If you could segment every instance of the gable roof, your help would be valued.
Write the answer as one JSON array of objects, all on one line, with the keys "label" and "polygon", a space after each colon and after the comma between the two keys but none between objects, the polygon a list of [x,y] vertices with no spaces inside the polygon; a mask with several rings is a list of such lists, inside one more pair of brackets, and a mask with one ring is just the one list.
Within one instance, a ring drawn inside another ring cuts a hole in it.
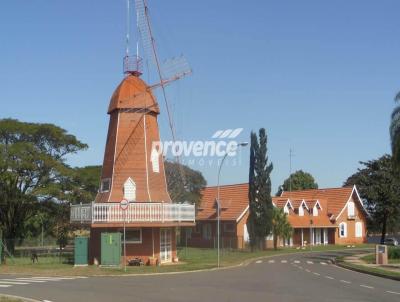
[{"label": "gable roof", "polygon": [[[240,220],[248,209],[248,183],[242,183],[244,184],[225,185],[220,187],[220,204],[221,209],[220,220],[233,220],[237,221]],[[213,220],[217,219],[217,215],[215,201],[217,197],[217,185],[212,187],[206,187],[202,192],[202,198],[196,216],[196,220]]]},{"label": "gable roof", "polygon": [[[355,187],[344,187],[342,188],[316,189],[308,190],[294,191],[290,192],[286,191],[282,192],[281,197],[292,199],[296,199],[317,200],[323,199],[327,200],[327,213],[335,215],[337,217],[341,212],[353,194],[353,190],[355,190]],[[361,200],[358,201],[361,203]]]}]

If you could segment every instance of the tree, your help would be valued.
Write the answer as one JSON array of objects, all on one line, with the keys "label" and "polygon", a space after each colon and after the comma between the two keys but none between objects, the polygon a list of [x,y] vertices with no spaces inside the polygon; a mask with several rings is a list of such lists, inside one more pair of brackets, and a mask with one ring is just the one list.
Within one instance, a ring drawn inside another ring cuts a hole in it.
[{"label": "tree", "polygon": [[271,194],[271,183],[270,174],[273,168],[273,165],[268,163],[267,148],[267,136],[263,127],[259,131],[259,139],[258,141],[257,136],[253,131],[251,134],[250,158],[249,179],[249,217],[247,223],[249,233],[251,249],[253,249],[260,246],[266,235],[270,233],[272,228],[272,212],[273,210]]},{"label": "tree", "polygon": [[180,164],[175,162],[165,161],[165,168],[168,191],[172,200],[176,202],[189,202],[195,204],[199,203],[201,199],[201,191],[207,184],[201,172],[192,169],[185,165]]},{"label": "tree", "polygon": [[283,210],[283,209],[278,208],[274,208],[273,210],[272,229],[274,248],[276,251],[277,249],[278,238],[282,238],[285,240],[291,237],[293,230],[288,220],[287,215]]},{"label": "tree", "polygon": [[73,174],[73,170],[65,163],[66,156],[87,148],[87,145],[82,143],[63,129],[51,124],[27,123],[12,119],[1,119],[0,124],[0,227],[3,232],[3,239],[5,239],[10,252],[14,252],[14,243],[12,239],[24,237],[24,231],[25,222],[36,213],[41,203],[54,200],[62,200],[70,193],[62,189]]},{"label": "tree", "polygon": [[396,106],[393,110],[391,115],[390,134],[391,142],[392,154],[396,169],[400,169],[400,91],[396,96],[395,98]]},{"label": "tree", "polygon": [[99,188],[102,166],[98,165],[96,166],[92,166],[78,167],[74,168],[70,183],[70,195],[67,199],[73,203],[78,202],[89,202],[94,201]]},{"label": "tree", "polygon": [[397,171],[394,167],[392,159],[390,155],[384,155],[378,159],[365,162],[360,162],[364,167],[348,178],[344,185],[357,185],[358,190],[366,208],[370,215],[371,220],[369,224],[373,228],[381,230],[381,243],[384,243],[386,233],[390,227],[396,225],[400,211],[400,183]]},{"label": "tree", "polygon": [[277,193],[276,196],[280,196],[283,191],[289,191],[312,189],[318,189],[318,185],[315,180],[313,176],[310,173],[302,171],[303,170],[298,170],[290,175],[279,188]]}]

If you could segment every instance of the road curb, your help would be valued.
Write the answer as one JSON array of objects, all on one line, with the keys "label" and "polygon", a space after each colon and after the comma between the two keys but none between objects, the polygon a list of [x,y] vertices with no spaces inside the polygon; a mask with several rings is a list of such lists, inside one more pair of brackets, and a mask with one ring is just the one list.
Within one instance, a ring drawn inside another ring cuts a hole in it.
[{"label": "road curb", "polygon": [[21,300],[25,302],[41,302],[41,301],[29,298],[19,296],[3,294],[0,293],[0,297],[4,297],[9,298],[17,299]]},{"label": "road curb", "polygon": [[335,259],[334,262],[335,265],[342,268],[354,271],[361,273],[375,276],[387,279],[395,280],[396,281],[400,281],[400,277],[392,276],[377,272],[369,271],[365,270],[362,268],[360,268],[349,265],[344,261]]},{"label": "road curb", "polygon": [[[118,277],[124,277],[147,276],[172,275],[191,273],[205,272],[210,271],[217,271],[237,268],[246,266],[255,261],[265,259],[276,257],[292,255],[300,255],[317,253],[326,252],[333,252],[347,250],[347,251],[351,249],[332,249],[330,250],[319,250],[315,251],[305,250],[286,253],[277,254],[273,255],[268,255],[251,258],[245,260],[240,263],[234,265],[222,267],[215,267],[203,269],[183,271],[168,272],[146,273],[119,274],[109,274],[87,275],[65,275],[64,277]],[[20,273],[3,273],[9,275],[24,275],[26,274]],[[354,248],[354,250],[368,250],[372,248]],[[336,260],[333,259],[329,259],[332,263]],[[57,275],[58,277],[62,277],[64,275]],[[37,275],[30,275],[33,276],[39,276]]]},{"label": "road curb", "polygon": [[[260,260],[276,257],[294,255],[300,255],[317,253],[326,252],[330,252],[341,251],[341,249],[331,249],[333,250],[315,251],[306,251],[296,252],[284,253],[273,255],[269,255],[256,257],[244,260],[241,263],[229,266],[221,267],[220,268],[216,267],[205,269],[194,270],[184,271],[169,272],[151,273],[142,273],[128,274],[120,275],[122,274],[110,275],[99,275],[87,276],[90,277],[126,277],[147,276],[170,275],[175,275],[179,274],[192,273],[204,272],[213,271],[218,271],[237,268],[240,267],[244,267],[255,261]],[[367,250],[372,248],[356,248],[353,250]],[[334,263],[335,259],[328,260],[332,263]]]}]

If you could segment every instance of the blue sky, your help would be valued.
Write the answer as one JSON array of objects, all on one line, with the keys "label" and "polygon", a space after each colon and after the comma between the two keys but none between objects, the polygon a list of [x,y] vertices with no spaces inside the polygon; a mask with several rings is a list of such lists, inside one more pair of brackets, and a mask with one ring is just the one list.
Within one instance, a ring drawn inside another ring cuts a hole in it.
[{"label": "blue sky", "polygon": [[[338,186],[359,167],[358,161],[372,159],[390,151],[388,129],[395,92],[400,91],[400,2],[396,0],[310,1],[244,1],[212,0],[194,1],[172,0],[149,0],[154,31],[160,55],[165,58],[184,53],[193,68],[193,75],[168,87],[168,94],[179,139],[192,140],[208,140],[216,130],[243,127],[239,140],[248,141],[250,131],[265,127],[269,136],[269,157],[274,165],[272,177],[274,192],[289,172],[289,149],[294,148],[293,170],[302,169],[313,174],[321,187]],[[11,117],[25,121],[54,123],[66,129],[91,147],[87,150],[71,157],[67,161],[74,166],[101,164],[108,125],[107,107],[111,94],[122,78],[121,63],[124,52],[125,18],[125,0],[81,1],[8,0],[0,2],[0,118]],[[228,184],[248,181],[248,150],[244,150],[238,157],[239,164],[228,163],[223,172],[222,183]],[[209,166],[193,166],[203,172],[209,184],[215,184],[217,169],[215,164]],[[160,117],[160,125],[163,138],[170,138],[163,101],[159,99],[163,111]],[[143,77],[151,80],[153,75]]]}]

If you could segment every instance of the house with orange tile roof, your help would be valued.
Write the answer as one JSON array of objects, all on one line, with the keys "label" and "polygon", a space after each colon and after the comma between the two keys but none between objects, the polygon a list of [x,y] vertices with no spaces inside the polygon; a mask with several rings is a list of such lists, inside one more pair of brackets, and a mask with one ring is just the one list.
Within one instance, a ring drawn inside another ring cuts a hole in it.
[{"label": "house with orange tile roof", "polygon": [[[293,235],[284,243],[281,239],[279,244],[293,246],[335,244],[352,244],[366,242],[366,223],[367,213],[363,206],[356,187],[350,187],[282,192],[281,196],[272,198],[273,205],[284,210],[293,229]],[[249,239],[246,224],[249,210],[248,201],[248,183],[220,186],[221,214],[221,241],[224,247],[239,248],[245,247]],[[217,187],[206,187],[203,192],[202,199],[196,214],[196,227],[190,230],[187,240],[189,246],[206,247],[216,247],[217,219],[216,205]],[[272,236],[267,236],[266,241],[266,247],[272,247]]]},{"label": "house with orange tile roof", "polygon": [[[244,248],[249,239],[246,225],[249,205],[248,200],[248,183],[240,184],[220,186],[220,221],[221,247]],[[217,210],[216,206],[217,186],[207,187],[202,191],[202,198],[199,206],[196,212],[196,227],[187,229],[190,232],[182,233],[187,238],[184,238],[189,246],[214,248],[217,244]]]},{"label": "house with orange tile roof", "polygon": [[357,190],[356,185],[351,187],[304,190],[288,192],[286,191],[282,192],[281,196],[273,198],[274,204],[279,207],[285,202],[290,202],[293,206],[287,205],[283,206],[285,212],[288,213],[288,219],[294,230],[290,243],[297,245],[303,245],[307,243],[312,245],[325,244],[349,244],[362,243],[366,241],[366,226],[367,212],[363,206],[362,201]]}]

